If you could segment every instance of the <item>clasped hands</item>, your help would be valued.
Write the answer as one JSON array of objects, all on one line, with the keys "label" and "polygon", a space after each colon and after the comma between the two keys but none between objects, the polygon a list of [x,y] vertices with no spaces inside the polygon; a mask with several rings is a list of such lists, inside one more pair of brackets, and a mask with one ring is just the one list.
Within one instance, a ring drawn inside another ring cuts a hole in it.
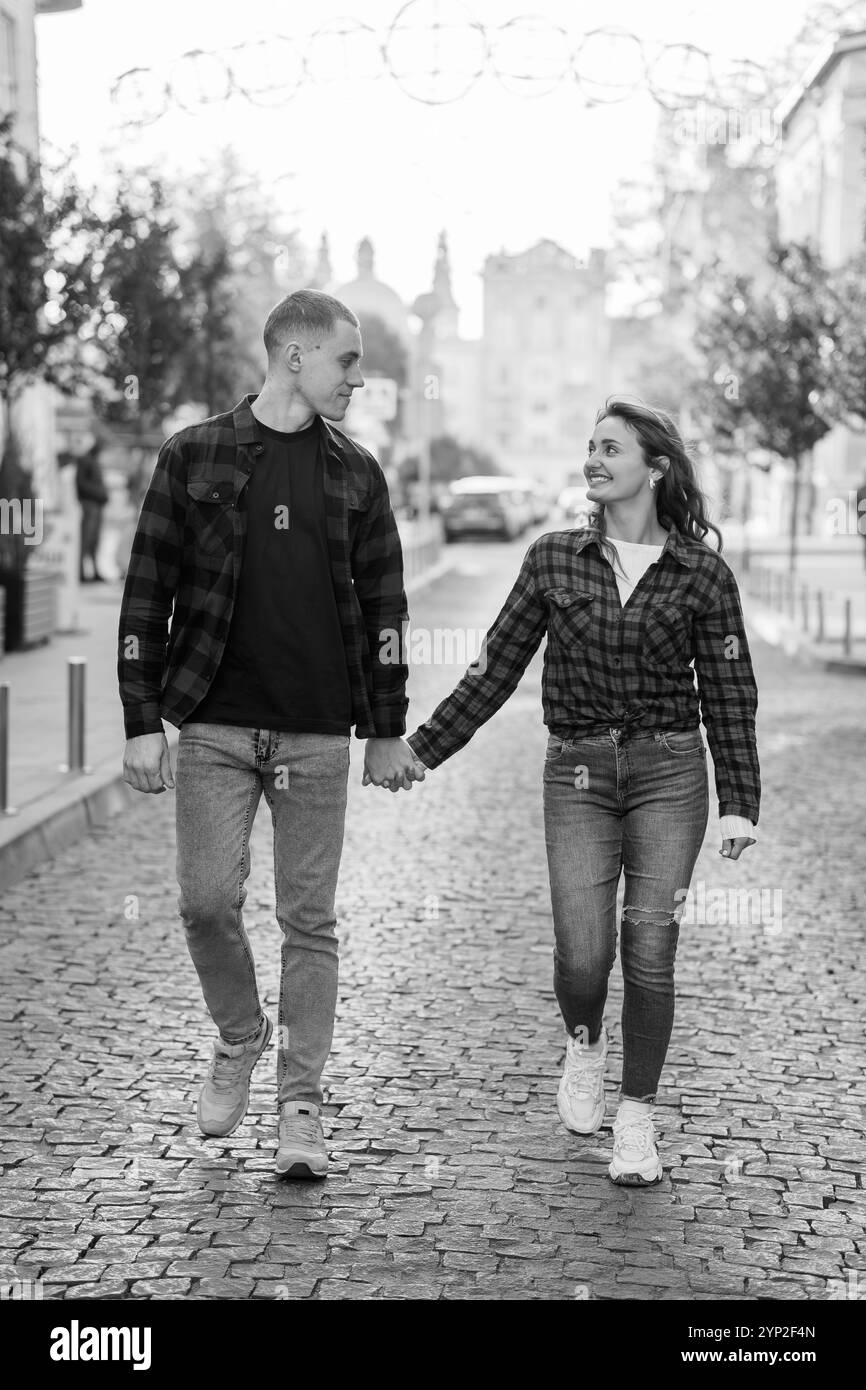
[{"label": "clasped hands", "polygon": [[362,785],[381,786],[395,793],[402,789],[411,790],[414,782],[425,780],[426,767],[415,755],[403,738],[369,738],[366,743]]}]

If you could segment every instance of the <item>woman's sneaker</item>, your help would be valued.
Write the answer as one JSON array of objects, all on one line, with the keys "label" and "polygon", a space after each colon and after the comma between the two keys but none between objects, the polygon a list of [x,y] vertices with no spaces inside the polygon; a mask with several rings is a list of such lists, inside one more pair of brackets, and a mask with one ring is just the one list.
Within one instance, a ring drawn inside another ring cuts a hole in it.
[{"label": "woman's sneaker", "polygon": [[321,1122],[319,1107],[312,1103],[302,1102],[284,1102],[280,1107],[278,1151],[276,1157],[276,1171],[278,1175],[297,1178],[325,1177],[328,1169],[328,1159]]},{"label": "woman's sneaker", "polygon": [[652,1110],[645,1114],[621,1119],[619,1114],[613,1123],[614,1143],[613,1158],[609,1166],[609,1174],[613,1182],[623,1185],[651,1185],[661,1180],[663,1170],[656,1146],[656,1137]]},{"label": "woman's sneaker", "polygon": [[564,1071],[558,1088],[557,1105],[560,1117],[567,1128],[575,1133],[590,1134],[597,1132],[603,1121],[605,1109],[604,1076],[608,1042],[606,1030],[603,1024],[600,1039],[602,1046],[599,1053],[591,1053],[577,1037],[568,1036]]},{"label": "woman's sneaker", "polygon": [[200,1093],[197,1110],[198,1123],[203,1135],[223,1137],[230,1135],[245,1117],[249,1102],[249,1089],[252,1070],[266,1047],[272,1032],[272,1021],[265,1015],[259,1034],[248,1043],[229,1045],[218,1038],[214,1044],[214,1053],[207,1076]]}]

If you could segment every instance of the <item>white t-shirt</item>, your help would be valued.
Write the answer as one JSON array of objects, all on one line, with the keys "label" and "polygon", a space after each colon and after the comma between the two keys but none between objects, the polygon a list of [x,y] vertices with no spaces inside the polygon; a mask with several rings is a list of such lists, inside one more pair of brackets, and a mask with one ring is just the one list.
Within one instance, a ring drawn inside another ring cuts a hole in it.
[{"label": "white t-shirt", "polygon": [[614,571],[621,602],[624,606],[639,581],[648,568],[658,559],[662,552],[663,545],[624,542],[620,540],[611,540],[610,544],[616,549],[621,567],[627,577],[624,579],[617,566]]},{"label": "white t-shirt", "polygon": [[[619,566],[613,568],[621,603],[624,606],[645,572],[661,555],[663,545],[627,542],[608,538],[616,550],[625,578],[619,571]],[[720,831],[723,839],[746,836],[754,838],[755,827],[746,817],[728,815],[720,818]]]}]

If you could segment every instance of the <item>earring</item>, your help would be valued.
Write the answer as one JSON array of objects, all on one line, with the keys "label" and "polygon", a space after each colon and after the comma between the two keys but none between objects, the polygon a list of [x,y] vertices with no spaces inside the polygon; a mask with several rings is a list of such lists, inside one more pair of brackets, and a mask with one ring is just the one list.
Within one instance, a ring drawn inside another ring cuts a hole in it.
[{"label": "earring", "polygon": [[656,479],[650,474],[649,481],[649,486],[650,490],[654,489],[656,485]]}]

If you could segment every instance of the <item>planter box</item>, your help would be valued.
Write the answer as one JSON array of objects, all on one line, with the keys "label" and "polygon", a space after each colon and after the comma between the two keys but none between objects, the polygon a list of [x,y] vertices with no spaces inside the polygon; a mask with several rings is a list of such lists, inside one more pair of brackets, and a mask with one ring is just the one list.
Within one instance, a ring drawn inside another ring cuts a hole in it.
[{"label": "planter box", "polygon": [[25,572],[23,615],[23,643],[26,648],[50,640],[57,627],[57,588],[60,577],[59,573],[32,568]]},{"label": "planter box", "polygon": [[5,635],[4,647],[8,651],[24,649],[49,641],[57,626],[57,587],[61,576],[56,572],[34,568],[25,570],[23,574],[0,573],[0,583],[5,601],[5,612],[3,628]]}]

